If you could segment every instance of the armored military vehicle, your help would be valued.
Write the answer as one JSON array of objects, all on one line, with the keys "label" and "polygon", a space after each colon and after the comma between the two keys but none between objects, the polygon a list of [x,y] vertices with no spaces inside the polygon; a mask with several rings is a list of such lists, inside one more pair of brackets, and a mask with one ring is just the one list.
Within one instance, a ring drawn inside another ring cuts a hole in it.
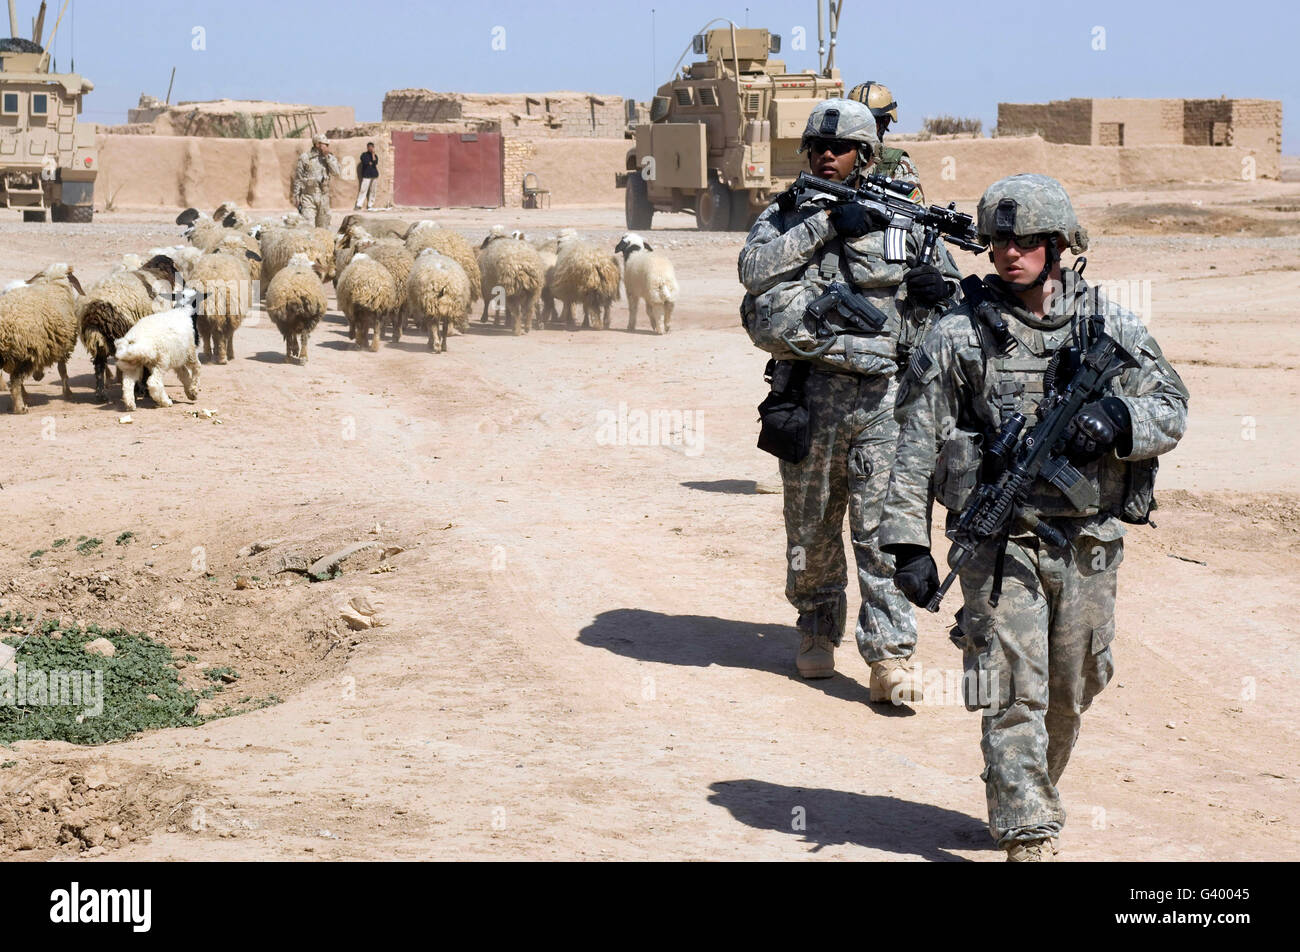
[{"label": "armored military vehicle", "polygon": [[[82,97],[94,88],[92,82],[76,74],[52,73],[49,46],[41,44],[46,8],[42,2],[31,40],[19,37],[14,0],[8,2],[12,37],[0,40],[0,206],[21,209],[25,221],[44,221],[48,210],[52,221],[91,222],[93,215],[93,194],[99,163],[93,126],[75,121],[82,108]],[[49,41],[59,27],[57,21]]]},{"label": "armored military vehicle", "polygon": [[635,146],[626,155],[626,170],[616,175],[616,186],[625,189],[626,225],[633,230],[649,229],[655,211],[694,211],[700,230],[745,230],[775,195],[790,185],[806,163],[797,151],[808,116],[818,100],[844,95],[844,85],[830,55],[821,71],[787,72],[785,62],[770,57],[780,52],[781,37],[763,29],[738,28],[734,24],[695,35],[692,51],[703,58],[683,68],[672,80],[658,89],[651,103],[649,122],[634,126]]}]

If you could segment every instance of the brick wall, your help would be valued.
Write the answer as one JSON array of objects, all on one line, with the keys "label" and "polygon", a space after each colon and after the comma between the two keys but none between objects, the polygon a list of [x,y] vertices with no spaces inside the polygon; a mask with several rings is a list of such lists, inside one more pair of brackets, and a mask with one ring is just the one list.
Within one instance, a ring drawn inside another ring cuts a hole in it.
[{"label": "brick wall", "polygon": [[[534,171],[531,166],[536,155],[536,147],[533,140],[514,136],[505,136],[503,140],[503,193],[506,207],[517,208],[522,207],[522,186],[524,175],[530,171]],[[544,182],[541,187],[549,187]]]},{"label": "brick wall", "polygon": [[[1163,145],[1184,144],[1183,101],[1174,99],[1110,99],[1092,100],[1092,135],[1090,141],[1093,145]],[[1119,125],[1123,125],[1123,141],[1107,141],[1103,133]]]},{"label": "brick wall", "polygon": [[489,118],[499,123],[503,133],[538,138],[613,138],[622,136],[627,122],[625,101],[622,97],[576,92],[524,93],[518,94],[469,94],[438,92],[420,89],[391,90],[384,98],[383,120],[425,124],[456,121],[471,118]]},{"label": "brick wall", "polygon": [[1280,157],[1282,136],[1282,102],[1275,100],[1239,99],[1232,101],[1231,123],[1232,145],[1244,148],[1254,148],[1263,151],[1272,151]]},{"label": "brick wall", "polygon": [[997,131],[998,136],[1039,134],[1047,141],[1087,145],[1093,143],[1093,100],[1076,98],[1071,100],[1055,101],[1044,104],[1029,104],[999,103]]}]

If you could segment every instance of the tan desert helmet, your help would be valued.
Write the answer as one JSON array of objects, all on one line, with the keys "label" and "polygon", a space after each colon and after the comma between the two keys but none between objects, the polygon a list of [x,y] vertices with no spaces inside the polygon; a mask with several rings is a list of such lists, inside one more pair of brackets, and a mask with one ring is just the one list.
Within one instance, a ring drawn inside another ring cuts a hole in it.
[{"label": "tan desert helmet", "polygon": [[877,119],[887,118],[894,122],[898,121],[897,103],[889,88],[880,83],[873,81],[868,81],[857,85],[850,91],[847,98],[857,101],[866,105]]}]

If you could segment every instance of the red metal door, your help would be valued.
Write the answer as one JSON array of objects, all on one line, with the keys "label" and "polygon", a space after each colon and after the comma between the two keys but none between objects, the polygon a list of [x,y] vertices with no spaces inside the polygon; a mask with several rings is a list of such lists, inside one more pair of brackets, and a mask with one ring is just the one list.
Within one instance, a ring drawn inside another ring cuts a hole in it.
[{"label": "red metal door", "polygon": [[391,134],[394,150],[394,200],[396,204],[423,207],[477,206],[500,207],[503,203],[503,175],[500,133],[463,134],[403,132],[396,131]]}]

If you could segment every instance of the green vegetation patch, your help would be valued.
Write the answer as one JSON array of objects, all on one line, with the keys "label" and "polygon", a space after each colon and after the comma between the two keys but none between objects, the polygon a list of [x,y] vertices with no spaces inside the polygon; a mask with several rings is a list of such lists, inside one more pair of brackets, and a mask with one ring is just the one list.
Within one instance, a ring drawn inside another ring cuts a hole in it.
[{"label": "green vegetation patch", "polygon": [[[84,628],[52,619],[39,622],[15,612],[0,613],[0,628],[11,633],[3,641],[18,649],[14,659],[19,671],[0,671],[0,744],[29,739],[59,740],[87,746],[122,739],[144,730],[202,724],[206,719],[195,712],[199,701],[221,690],[217,684],[198,693],[181,686],[170,649],[145,635],[91,625]],[[116,649],[112,658],[85,652],[85,644],[106,637]]]}]

